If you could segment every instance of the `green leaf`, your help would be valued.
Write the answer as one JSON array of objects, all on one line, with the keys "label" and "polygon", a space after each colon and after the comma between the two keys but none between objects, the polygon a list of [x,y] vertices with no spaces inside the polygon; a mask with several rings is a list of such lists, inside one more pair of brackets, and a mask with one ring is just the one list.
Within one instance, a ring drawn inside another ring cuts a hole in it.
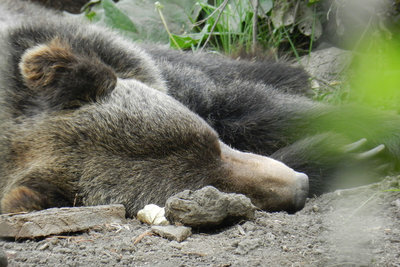
[{"label": "green leaf", "polygon": [[90,11],[91,7],[99,5],[101,2],[101,0],[91,0],[85,4],[82,8],[81,10],[84,11]]},{"label": "green leaf", "polygon": [[89,11],[85,13],[86,18],[88,19],[92,22],[96,22],[100,20],[100,18],[97,14],[97,13],[93,11]]},{"label": "green leaf", "polygon": [[102,16],[102,15],[97,12],[98,10],[98,6],[100,6],[101,1],[99,0],[91,0],[82,7],[82,9],[84,12],[84,16],[92,22],[97,22],[101,20]]},{"label": "green leaf", "polygon": [[[273,7],[273,0],[260,0],[260,3],[259,3],[261,7],[263,12],[268,13]],[[264,15],[263,13],[262,15]],[[260,11],[261,13],[261,10]]]},{"label": "green leaf", "polygon": [[[211,25],[210,24],[206,24],[200,33],[196,33],[183,35],[176,35],[172,34],[173,39],[176,41],[174,42],[170,39],[170,46],[173,48],[185,49],[193,47],[197,45],[203,41],[208,37],[209,33],[208,31]],[[175,44],[175,42],[180,46],[178,48]]]},{"label": "green leaf", "polygon": [[288,26],[292,25],[295,21],[295,15],[296,11],[295,7],[292,2],[289,2],[285,0],[275,0],[273,10],[272,8],[271,15],[271,20],[275,29],[277,29],[283,26]]},{"label": "green leaf", "polygon": [[124,31],[136,33],[138,32],[137,28],[127,15],[126,15],[114,4],[112,0],[102,0],[101,4],[104,10],[105,19],[105,23],[109,26],[113,28],[119,29]]},{"label": "green leaf", "polygon": [[[95,4],[97,0],[92,0],[93,2],[87,9],[87,13],[94,12],[88,15],[82,14],[85,18],[102,25],[114,28],[123,34],[135,40],[145,40],[155,42],[168,42],[169,37],[161,20],[159,15],[154,6],[155,0],[121,0],[114,4],[111,0],[101,0],[102,3],[97,5]],[[178,35],[182,35],[192,31],[194,19],[192,17],[196,18],[201,10],[201,5],[207,2],[207,0],[158,0],[164,6],[162,12],[171,33]]]},{"label": "green leaf", "polygon": [[317,3],[320,1],[318,0],[309,0],[308,3],[308,5],[312,5]]},{"label": "green leaf", "polygon": [[[174,42],[170,39],[170,47],[178,49],[184,49],[189,48],[195,45],[197,45],[198,41],[189,36],[183,36],[171,34],[174,39],[176,41]],[[176,46],[175,43],[176,42],[178,44],[179,47]]]},{"label": "green leaf", "polygon": [[307,7],[309,6],[304,3],[300,3],[297,16],[299,22],[297,26],[300,32],[306,36],[312,36],[316,41],[322,34],[322,25],[320,21],[316,15],[314,9],[311,7]]}]

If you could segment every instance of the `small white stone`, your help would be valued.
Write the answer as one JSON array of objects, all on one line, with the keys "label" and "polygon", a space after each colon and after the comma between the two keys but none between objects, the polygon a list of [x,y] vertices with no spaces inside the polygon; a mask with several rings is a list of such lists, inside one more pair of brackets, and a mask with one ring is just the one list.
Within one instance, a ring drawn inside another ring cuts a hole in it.
[{"label": "small white stone", "polygon": [[314,89],[319,89],[320,88],[320,84],[317,82],[319,81],[313,80],[311,82],[311,88]]},{"label": "small white stone", "polygon": [[169,225],[168,221],[165,217],[165,212],[164,208],[162,208],[154,204],[151,204],[147,205],[142,209],[138,211],[137,215],[137,219],[142,222],[146,223],[150,225]]}]

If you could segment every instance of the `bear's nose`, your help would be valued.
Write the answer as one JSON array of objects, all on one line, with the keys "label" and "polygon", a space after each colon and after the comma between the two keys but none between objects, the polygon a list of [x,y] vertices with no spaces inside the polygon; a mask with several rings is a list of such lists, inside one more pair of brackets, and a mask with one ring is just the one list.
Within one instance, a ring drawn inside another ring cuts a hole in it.
[{"label": "bear's nose", "polygon": [[301,209],[304,207],[306,199],[308,195],[309,189],[309,179],[307,175],[303,173],[297,172],[296,175],[296,181],[294,201],[294,207],[296,211]]}]

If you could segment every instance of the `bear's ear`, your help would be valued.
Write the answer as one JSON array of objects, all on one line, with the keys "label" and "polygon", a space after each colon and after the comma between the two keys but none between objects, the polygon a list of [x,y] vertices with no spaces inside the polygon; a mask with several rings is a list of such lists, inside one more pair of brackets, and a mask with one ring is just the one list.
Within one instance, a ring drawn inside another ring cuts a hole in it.
[{"label": "bear's ear", "polygon": [[67,42],[63,41],[58,38],[55,38],[47,44],[41,44],[27,50],[22,56],[19,66],[23,81],[25,85],[41,98],[45,99],[52,106],[57,106],[68,107],[71,103],[95,101],[109,94],[115,87],[117,79],[116,75],[112,69],[103,62],[95,55],[83,54],[76,53]]}]

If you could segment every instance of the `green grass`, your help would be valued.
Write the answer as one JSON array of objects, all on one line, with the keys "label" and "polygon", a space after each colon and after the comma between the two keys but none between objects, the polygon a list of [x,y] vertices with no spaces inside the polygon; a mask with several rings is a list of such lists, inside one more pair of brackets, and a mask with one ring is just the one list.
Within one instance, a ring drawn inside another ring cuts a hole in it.
[{"label": "green grass", "polygon": [[[314,29],[308,37],[297,28],[301,23],[310,22],[310,17],[301,17],[299,11],[294,15],[295,6],[298,1],[276,0],[259,0],[259,8],[257,14],[254,14],[253,0],[216,0],[212,1],[202,0],[173,0],[169,1],[163,0],[159,2],[135,0],[124,0],[114,4],[111,0],[92,0],[85,9],[85,15],[90,21],[101,23],[118,30],[124,34],[136,40],[157,40],[157,36],[160,35],[160,40],[169,39],[170,46],[175,49],[212,50],[227,54],[232,54],[240,50],[251,52],[253,47],[259,47],[258,51],[267,51],[277,57],[284,55],[298,57],[311,51],[314,37]],[[316,11],[314,1],[301,1],[302,7],[312,14],[312,25],[313,29],[320,16]],[[277,21],[283,20],[282,14],[287,14],[295,16],[293,22],[289,24],[282,23],[276,25]],[[138,17],[137,10],[143,10],[143,15],[150,19],[141,21]],[[150,34],[147,28],[164,28],[164,33],[156,34],[156,29],[151,29]],[[252,35],[255,21],[257,30],[254,41]]]}]

